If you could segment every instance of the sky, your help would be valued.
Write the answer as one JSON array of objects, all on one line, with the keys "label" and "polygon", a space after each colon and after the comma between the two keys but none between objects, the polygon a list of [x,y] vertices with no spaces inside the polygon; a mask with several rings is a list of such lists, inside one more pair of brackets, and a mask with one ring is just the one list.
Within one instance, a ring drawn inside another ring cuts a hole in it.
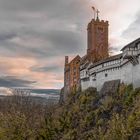
[{"label": "sky", "polygon": [[86,53],[87,43],[87,25],[93,17],[93,12],[91,8],[93,6],[99,9],[100,13],[100,19],[107,20],[109,21],[109,46],[114,54],[117,54],[122,47],[128,43],[140,37],[140,0],[71,0],[4,0],[0,0],[0,87],[19,87],[38,88],[42,88],[55,89],[63,87],[63,80],[64,58],[67,54],[71,58],[78,54],[82,56]]}]

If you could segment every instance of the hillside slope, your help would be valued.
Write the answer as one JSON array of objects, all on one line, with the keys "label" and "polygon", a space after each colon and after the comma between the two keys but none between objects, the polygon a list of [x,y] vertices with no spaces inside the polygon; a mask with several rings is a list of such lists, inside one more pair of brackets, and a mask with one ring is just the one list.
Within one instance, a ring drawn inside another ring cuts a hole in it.
[{"label": "hillside slope", "polygon": [[99,95],[94,88],[90,88],[83,92],[75,93],[71,93],[71,95],[65,104],[54,109],[49,111],[46,117],[46,122],[44,127],[40,133],[40,139],[49,140],[139,140],[140,138],[140,89],[133,90],[133,88],[131,85],[127,86],[122,85],[115,94],[109,93],[105,95]]}]

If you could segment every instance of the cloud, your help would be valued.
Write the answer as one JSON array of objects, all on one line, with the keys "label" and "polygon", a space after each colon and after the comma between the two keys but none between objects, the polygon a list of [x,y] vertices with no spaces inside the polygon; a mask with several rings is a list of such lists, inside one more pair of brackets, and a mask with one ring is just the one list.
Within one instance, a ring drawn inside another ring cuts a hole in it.
[{"label": "cloud", "polygon": [[0,77],[0,87],[30,87],[35,83],[37,82],[35,81],[30,81],[17,78],[19,77],[9,76],[2,76],[4,77]]},{"label": "cloud", "polygon": [[101,19],[109,20],[110,26],[110,46],[112,47],[112,51],[116,52],[121,49],[124,44],[129,41],[128,36],[131,37],[139,36],[138,30],[139,28],[139,14],[137,14],[140,9],[139,6],[140,3],[139,0],[113,0],[115,1],[109,0],[96,0],[92,1],[84,0],[43,0],[0,0],[0,68],[0,75],[7,75],[11,76],[16,75],[20,79],[27,79],[27,81],[37,81],[33,84],[37,87],[50,88],[59,88],[63,86],[63,73],[64,57],[65,55],[74,56],[78,54],[83,55],[86,53],[87,43],[87,35],[86,30],[88,22],[93,18],[93,12],[91,8],[93,5],[101,11],[100,16]]},{"label": "cloud", "polygon": [[[90,11],[86,10],[89,8],[89,3],[82,0],[76,0],[78,1],[71,0],[67,1],[63,0],[56,1],[56,0],[18,0],[4,0],[6,1],[0,0],[0,57],[1,55],[0,64],[1,65],[0,72],[1,75],[7,75],[11,76],[15,75],[21,79],[25,78],[38,83],[33,84],[37,87],[53,88],[59,88],[63,86],[63,72],[64,56],[68,55],[72,56],[78,54],[84,54],[86,46],[86,21],[90,16]],[[62,65],[58,65],[59,62]]]},{"label": "cloud", "polygon": [[52,66],[38,67],[35,66],[31,68],[31,71],[38,72],[57,72],[55,71],[60,72],[61,72],[63,68],[62,68],[59,66],[54,65]]},{"label": "cloud", "polygon": [[140,31],[139,33],[140,29],[140,11],[139,11],[136,16],[136,18],[128,27],[124,32],[123,30],[122,37],[124,37],[130,40],[133,40],[140,37]]},{"label": "cloud", "polygon": [[0,37],[0,41],[5,41],[13,39],[15,36],[16,38],[16,34],[15,34],[11,32],[12,33],[4,33],[2,34],[1,32]]}]

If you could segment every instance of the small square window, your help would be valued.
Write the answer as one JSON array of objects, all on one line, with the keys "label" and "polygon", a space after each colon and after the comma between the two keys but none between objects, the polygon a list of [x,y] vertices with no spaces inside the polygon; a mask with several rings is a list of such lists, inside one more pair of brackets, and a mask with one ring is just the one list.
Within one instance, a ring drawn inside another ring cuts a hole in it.
[{"label": "small square window", "polygon": [[106,73],[105,76],[106,77],[109,75]]}]

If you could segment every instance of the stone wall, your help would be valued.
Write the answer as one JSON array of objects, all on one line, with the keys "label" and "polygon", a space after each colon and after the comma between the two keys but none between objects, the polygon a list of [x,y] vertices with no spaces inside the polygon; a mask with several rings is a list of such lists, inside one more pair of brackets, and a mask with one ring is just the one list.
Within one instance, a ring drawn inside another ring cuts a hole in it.
[{"label": "stone wall", "polygon": [[[87,69],[82,71],[80,71],[85,73],[84,75],[89,77],[89,80],[85,80],[81,79],[81,86],[83,91],[89,87],[96,87],[99,92],[103,86],[105,82],[115,80],[120,79],[120,81],[128,85],[129,84],[133,84],[134,88],[136,88],[140,87],[140,57],[138,57],[139,64],[135,65],[132,64],[131,61],[127,60],[125,60],[122,58],[121,57],[120,62],[118,59],[119,65],[117,63],[113,65],[109,66],[105,68],[106,67],[99,68],[101,69],[96,69],[96,67],[93,68],[89,70],[90,69]],[[93,72],[96,71],[96,74],[92,74],[91,72]],[[89,75],[86,74],[89,73]],[[100,67],[99,65],[98,67]]]}]

